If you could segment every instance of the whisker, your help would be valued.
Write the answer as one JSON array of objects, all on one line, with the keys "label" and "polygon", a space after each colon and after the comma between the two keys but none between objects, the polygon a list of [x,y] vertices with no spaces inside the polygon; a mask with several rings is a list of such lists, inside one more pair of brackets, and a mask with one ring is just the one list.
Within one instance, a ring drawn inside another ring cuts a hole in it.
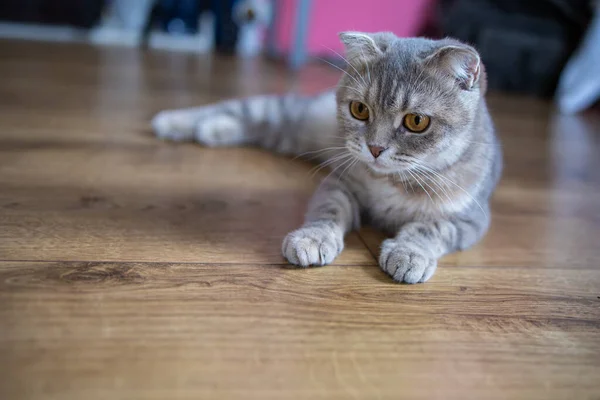
[{"label": "whisker", "polygon": [[413,183],[409,181],[411,180],[407,180],[406,183],[406,185],[410,188],[412,193],[415,194],[414,188],[412,184]]},{"label": "whisker", "polygon": [[363,96],[362,92],[360,92],[357,88],[349,87],[351,86],[339,85],[340,84],[323,89],[323,91],[335,90],[339,88],[344,88],[355,91],[358,95]]},{"label": "whisker", "polygon": [[344,160],[349,157],[352,157],[352,154],[349,153],[345,154],[338,155],[320,164],[313,168],[314,170],[315,171],[309,171],[310,174],[312,172],[311,177],[313,177],[321,170],[326,167],[339,161]]},{"label": "whisker", "polygon": [[343,154],[339,154],[335,155],[321,163],[316,166],[326,166],[333,162],[346,158],[350,156],[350,154],[345,153]]},{"label": "whisker", "polygon": [[346,147],[349,149],[353,149],[357,151],[358,152],[360,152],[360,147],[359,145],[352,142],[348,142]]},{"label": "whisker", "polygon": [[401,172],[399,172],[400,178],[400,183],[401,183],[403,187],[405,192],[408,193],[408,191],[406,185],[404,181],[406,180],[405,175]]},{"label": "whisker", "polygon": [[485,215],[486,219],[488,215],[480,203],[465,189],[461,186],[456,183],[449,178],[439,173],[423,164],[419,165],[425,169],[434,174],[440,177],[440,179],[445,180],[450,183],[452,184],[462,191],[480,208],[482,212]]},{"label": "whisker", "polygon": [[322,149],[312,151],[308,151],[300,154],[291,159],[296,160],[297,159],[306,156],[304,155],[319,153],[316,155],[320,155],[320,153],[328,151],[343,150],[347,149],[346,148],[345,146],[342,146],[338,147],[330,147]]},{"label": "whisker", "polygon": [[352,161],[351,158],[350,160],[346,160],[332,170],[321,182],[318,187],[316,191],[318,191],[321,187],[331,175],[335,173],[338,169],[346,165],[347,163]]},{"label": "whisker", "polygon": [[416,182],[423,190],[427,195],[433,204],[435,204],[435,203],[429,193],[420,182],[418,178],[409,170],[407,170],[407,172]]},{"label": "whisker", "polygon": [[335,161],[340,158],[348,156],[348,154],[337,154],[317,165],[317,167],[323,165],[327,165],[327,163]]},{"label": "whisker", "polygon": [[360,86],[361,84],[357,79],[345,70],[326,60],[319,57],[316,57],[320,60],[328,64],[341,71],[347,75],[352,79]]},{"label": "whisker", "polygon": [[[408,178],[401,172],[399,172],[401,178],[401,182],[404,186],[405,183],[407,188],[408,187],[410,188],[412,193],[414,194],[415,193],[411,180]],[[408,172],[407,170],[406,172]]]},{"label": "whisker", "polygon": [[454,206],[454,203],[450,196],[448,191],[446,187],[442,186],[438,181],[435,175],[432,174],[421,167],[417,165],[417,169],[428,179],[435,185],[439,188],[446,197],[450,203]]},{"label": "whisker", "polygon": [[[434,193],[440,200],[443,204],[443,200],[441,196],[432,186],[427,183],[426,178],[425,178],[422,176],[420,176],[421,180],[422,183],[434,192]],[[415,175],[418,176],[418,171],[419,170],[415,171]]]},{"label": "whisker", "polygon": [[321,45],[324,47],[328,49],[336,54],[344,60],[357,74],[362,80],[366,87],[367,86],[369,85],[367,83],[359,72],[346,58],[336,51],[328,47],[329,46]]},{"label": "whisker", "polygon": [[334,91],[339,88],[342,88],[355,89],[355,88],[348,86],[343,85],[339,85],[339,81],[338,84],[332,85],[334,86],[329,86],[323,89],[322,88],[322,92],[331,91],[333,90]]},{"label": "whisker", "polygon": [[355,166],[359,159],[355,158],[354,158],[350,164],[339,174],[338,179],[338,183],[339,183],[344,173],[354,166]]},{"label": "whisker", "polygon": [[343,85],[339,85],[336,87],[341,88],[345,88],[353,91],[358,95],[361,97],[363,96],[363,93],[356,88],[351,87]]}]

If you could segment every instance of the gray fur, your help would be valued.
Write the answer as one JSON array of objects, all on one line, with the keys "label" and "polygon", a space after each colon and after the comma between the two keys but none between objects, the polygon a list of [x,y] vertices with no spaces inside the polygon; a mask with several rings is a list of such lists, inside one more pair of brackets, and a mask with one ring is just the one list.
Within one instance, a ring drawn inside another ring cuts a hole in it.
[{"label": "gray fur", "polygon": [[[424,282],[434,274],[439,258],[445,254],[472,246],[485,234],[489,225],[489,199],[498,181],[502,167],[502,155],[485,102],[485,73],[476,50],[452,39],[437,41],[420,38],[400,39],[389,33],[370,34],[350,32],[340,35],[346,47],[348,65],[335,93],[329,92],[310,98],[294,96],[261,96],[190,109],[160,112],[152,122],[158,137],[179,140],[194,140],[209,146],[256,145],[281,153],[318,155],[332,170],[310,202],[304,226],[286,236],[281,250],[290,263],[303,267],[329,264],[342,251],[344,234],[360,226],[361,218],[394,235],[383,242],[379,261],[381,268],[396,281],[411,283]],[[402,117],[410,112],[428,115],[431,120],[429,128],[422,134],[410,133],[402,124]],[[368,121],[354,120],[349,111],[350,101],[361,101],[369,106],[371,115]],[[387,148],[376,160],[369,152],[367,144]]]}]

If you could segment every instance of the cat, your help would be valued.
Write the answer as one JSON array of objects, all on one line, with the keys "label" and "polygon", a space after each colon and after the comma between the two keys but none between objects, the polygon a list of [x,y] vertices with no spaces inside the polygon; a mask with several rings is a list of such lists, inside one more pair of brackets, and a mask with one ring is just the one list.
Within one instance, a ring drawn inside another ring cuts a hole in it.
[{"label": "cat", "polygon": [[344,248],[344,235],[366,221],[394,236],[383,241],[379,258],[379,266],[397,282],[414,283],[425,282],[434,274],[439,258],[447,253],[466,249],[480,240],[488,229],[490,222],[489,199],[501,175],[502,153],[485,100],[486,80],[484,67],[476,50],[468,45],[452,39],[400,38],[388,32],[375,33],[345,32],[339,35],[345,48],[347,65],[336,89],[309,98],[290,94],[279,96],[258,96],[195,108],[161,111],[151,121],[157,137],[174,140],[194,140],[207,146],[255,145],[286,154],[319,156],[332,171],[319,187],[310,202],[303,226],[287,235],[282,244],[283,257],[298,267],[318,266],[331,263]]}]

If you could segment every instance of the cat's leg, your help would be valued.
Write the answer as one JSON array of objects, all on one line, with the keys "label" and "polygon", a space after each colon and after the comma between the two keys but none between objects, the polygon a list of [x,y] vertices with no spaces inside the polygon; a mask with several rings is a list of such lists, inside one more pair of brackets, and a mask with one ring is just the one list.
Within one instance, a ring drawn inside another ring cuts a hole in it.
[{"label": "cat's leg", "polygon": [[343,181],[333,179],[323,183],[314,195],[310,202],[304,225],[300,228],[288,234],[283,241],[282,250],[284,256],[290,263],[302,267],[307,267],[313,265],[323,265],[331,263],[335,258],[343,250],[345,234],[360,224],[359,205],[356,199]]},{"label": "cat's leg", "polygon": [[489,225],[489,219],[488,214],[478,213],[472,213],[474,215],[451,218],[443,220],[423,222],[412,222],[405,224],[394,238],[385,240],[382,244],[379,262],[381,268],[398,282],[413,283],[425,282],[433,275],[437,267],[437,262],[440,257],[450,252],[465,249],[476,243],[485,233]]},{"label": "cat's leg", "polygon": [[283,153],[296,154],[322,148],[331,145],[330,141],[336,132],[336,110],[334,93],[328,92],[314,97],[304,97],[291,94],[280,96],[260,96],[231,100],[196,108],[162,111],[153,118],[152,125],[157,136],[166,139],[184,141],[196,141],[204,145],[213,147],[226,146],[255,145]]}]

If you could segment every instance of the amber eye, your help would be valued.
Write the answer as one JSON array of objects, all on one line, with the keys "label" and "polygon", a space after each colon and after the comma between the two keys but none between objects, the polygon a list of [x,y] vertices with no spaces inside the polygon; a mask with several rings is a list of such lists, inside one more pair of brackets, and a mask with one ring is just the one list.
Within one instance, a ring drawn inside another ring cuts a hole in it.
[{"label": "amber eye", "polygon": [[368,119],[369,117],[369,110],[367,106],[363,103],[356,101],[352,101],[350,104],[350,111],[353,117],[359,120],[363,121]]},{"label": "amber eye", "polygon": [[404,118],[403,123],[404,127],[410,131],[416,133],[420,133],[424,131],[429,126],[430,122],[430,118],[427,116],[419,114],[414,114],[410,113],[412,114],[407,114]]}]

